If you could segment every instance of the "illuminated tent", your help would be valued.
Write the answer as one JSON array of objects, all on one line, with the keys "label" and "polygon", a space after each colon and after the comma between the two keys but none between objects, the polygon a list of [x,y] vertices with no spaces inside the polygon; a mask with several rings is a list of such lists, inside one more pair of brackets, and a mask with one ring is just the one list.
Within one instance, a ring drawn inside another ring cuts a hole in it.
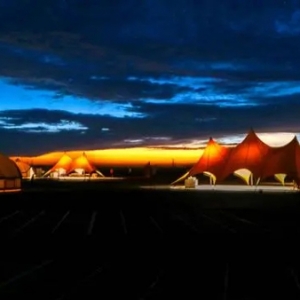
[{"label": "illuminated tent", "polygon": [[89,161],[85,153],[82,154],[82,155],[73,160],[68,171],[68,174],[75,172],[82,175],[85,174],[90,174],[95,172],[96,173],[103,177],[105,176],[93,166]]},{"label": "illuminated tent", "polygon": [[16,159],[15,162],[21,173],[23,179],[30,178],[34,175],[34,172],[32,167],[28,164],[24,162],[19,159]]},{"label": "illuminated tent", "polygon": [[0,192],[20,191],[21,189],[21,180],[22,176],[15,162],[7,157],[1,154],[0,155]]},{"label": "illuminated tent", "polygon": [[262,170],[261,179],[266,179],[267,177],[274,176],[279,181],[283,184],[286,176],[288,176],[295,180],[300,180],[300,147],[296,135],[289,143],[281,147],[273,148],[271,153],[268,157],[265,162]]},{"label": "illuminated tent", "polygon": [[283,173],[279,173],[274,175],[275,179],[281,183],[283,185],[285,185],[285,180],[287,175]]},{"label": "illuminated tent", "polygon": [[190,171],[185,174],[174,182],[172,183],[174,184],[185,179],[190,176],[194,176],[202,173],[210,178],[212,184],[215,184],[218,176],[221,172],[224,166],[225,161],[226,161],[231,149],[220,145],[211,138],[210,138],[201,156],[196,164],[192,167]]},{"label": "illuminated tent", "polygon": [[52,173],[53,173],[58,176],[65,175],[68,173],[71,167],[72,163],[72,158],[68,155],[65,153],[53,167],[48,171],[44,174],[44,177],[49,175]]},{"label": "illuminated tent", "polygon": [[253,175],[248,169],[242,168],[243,169],[239,169],[235,171],[234,172],[233,174],[237,177],[241,179],[248,185],[253,185]]},{"label": "illuminated tent", "polygon": [[[268,156],[272,150],[272,148],[259,139],[255,132],[251,129],[243,141],[231,150],[225,165],[221,172],[219,176],[217,176],[218,180],[223,180],[231,174],[234,174],[238,176],[243,178],[247,183],[247,184],[251,184],[250,180],[252,181],[254,176],[257,180],[260,176],[262,172],[263,163]],[[243,170],[240,172],[241,168]],[[251,177],[250,173],[253,175]],[[249,172],[246,172],[247,169]]]}]

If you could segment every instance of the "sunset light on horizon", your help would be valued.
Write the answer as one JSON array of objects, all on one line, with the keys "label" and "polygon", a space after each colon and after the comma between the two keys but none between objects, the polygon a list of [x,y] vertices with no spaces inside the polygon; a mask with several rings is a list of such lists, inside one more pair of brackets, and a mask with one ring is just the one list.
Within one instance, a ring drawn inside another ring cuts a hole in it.
[{"label": "sunset light on horizon", "polygon": [[[190,143],[173,145],[167,145],[148,147],[113,148],[95,150],[89,149],[76,149],[69,151],[58,151],[49,153],[45,153],[37,156],[12,156],[11,158],[15,160],[18,158],[27,163],[34,165],[39,165],[52,166],[61,158],[64,153],[67,153],[71,158],[75,159],[84,153],[85,153],[92,162],[99,166],[107,167],[118,166],[118,167],[143,166],[148,163],[159,166],[189,166],[195,163],[201,156],[208,140],[198,140]],[[272,147],[280,147],[285,145],[291,141],[294,138],[295,134],[291,133],[257,133],[258,137],[264,142]],[[245,138],[246,134],[230,137],[223,137],[215,140],[221,145],[227,145],[231,147],[239,143]],[[298,139],[300,135],[296,135]]]}]

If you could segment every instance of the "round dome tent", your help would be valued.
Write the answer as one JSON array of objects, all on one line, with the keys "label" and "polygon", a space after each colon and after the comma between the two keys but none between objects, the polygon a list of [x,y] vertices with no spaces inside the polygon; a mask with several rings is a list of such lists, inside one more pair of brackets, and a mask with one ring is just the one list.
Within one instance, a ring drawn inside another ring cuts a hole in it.
[{"label": "round dome tent", "polygon": [[21,182],[22,176],[20,171],[15,162],[9,158],[4,155],[0,153],[0,192],[11,192],[20,191],[21,189]]}]

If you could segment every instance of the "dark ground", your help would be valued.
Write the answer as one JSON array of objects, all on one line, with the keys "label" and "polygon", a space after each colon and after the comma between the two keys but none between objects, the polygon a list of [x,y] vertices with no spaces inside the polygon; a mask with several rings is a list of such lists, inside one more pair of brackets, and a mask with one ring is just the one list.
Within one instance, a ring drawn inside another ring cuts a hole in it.
[{"label": "dark ground", "polygon": [[16,195],[0,195],[0,232],[1,236],[0,259],[0,299],[39,299],[43,300],[76,299],[233,299],[300,299],[300,261],[299,257],[300,223],[300,193],[285,194],[233,193],[139,190],[134,185],[110,184],[98,187],[94,184],[46,184],[47,188],[36,182],[34,186],[25,187],[23,193]]}]

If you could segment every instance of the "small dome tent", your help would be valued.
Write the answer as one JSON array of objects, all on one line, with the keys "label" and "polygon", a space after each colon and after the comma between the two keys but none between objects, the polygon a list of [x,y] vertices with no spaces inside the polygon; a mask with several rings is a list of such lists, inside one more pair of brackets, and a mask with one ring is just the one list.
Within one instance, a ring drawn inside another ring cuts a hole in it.
[{"label": "small dome tent", "polygon": [[20,191],[21,189],[21,182],[22,176],[20,171],[15,162],[9,158],[4,155],[0,153],[0,192],[7,192]]}]

